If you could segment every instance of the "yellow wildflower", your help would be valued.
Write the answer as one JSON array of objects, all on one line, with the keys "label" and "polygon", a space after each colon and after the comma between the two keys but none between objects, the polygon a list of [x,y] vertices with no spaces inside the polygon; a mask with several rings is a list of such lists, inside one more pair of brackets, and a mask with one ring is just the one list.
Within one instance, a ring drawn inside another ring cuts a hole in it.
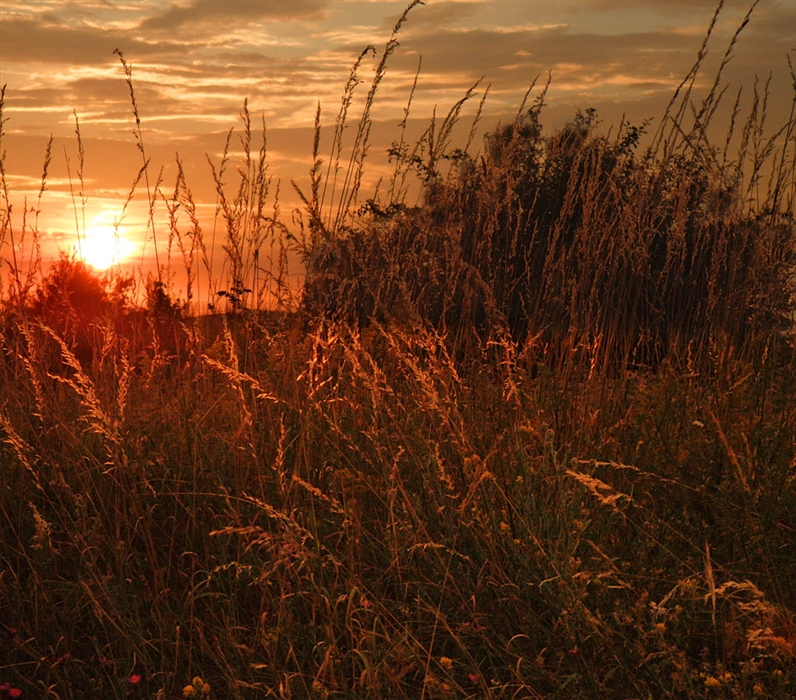
[{"label": "yellow wildflower", "polygon": [[195,698],[200,699],[209,698],[211,690],[211,686],[200,677],[196,675],[192,680],[191,685],[188,685],[183,688],[183,698]]}]

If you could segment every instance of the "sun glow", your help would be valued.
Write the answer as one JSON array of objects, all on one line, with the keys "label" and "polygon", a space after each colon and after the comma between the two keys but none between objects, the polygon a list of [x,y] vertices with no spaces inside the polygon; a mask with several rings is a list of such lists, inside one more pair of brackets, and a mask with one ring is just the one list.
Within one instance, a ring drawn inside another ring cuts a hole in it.
[{"label": "sun glow", "polygon": [[81,237],[78,255],[85,263],[97,270],[105,270],[116,264],[122,263],[130,259],[138,247],[134,242],[125,237],[112,223],[108,223],[106,216],[100,213],[86,229],[85,235]]}]

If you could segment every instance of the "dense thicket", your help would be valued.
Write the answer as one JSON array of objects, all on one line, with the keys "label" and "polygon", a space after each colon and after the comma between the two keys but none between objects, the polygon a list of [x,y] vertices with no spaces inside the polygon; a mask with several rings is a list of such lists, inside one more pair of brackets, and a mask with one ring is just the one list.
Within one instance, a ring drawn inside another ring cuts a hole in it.
[{"label": "dense thicket", "polygon": [[742,171],[716,162],[707,146],[687,147],[665,158],[635,152],[641,129],[624,125],[613,140],[597,134],[595,113],[591,109],[551,135],[543,135],[538,104],[486,137],[483,154],[476,158],[459,157],[448,175],[427,181],[424,206],[411,209],[399,208],[386,213],[373,206],[361,226],[326,238],[312,256],[304,303],[313,311],[366,321],[372,317],[421,320],[459,340],[474,328],[484,339],[506,328],[521,343],[531,337],[553,344],[599,343],[607,360],[658,363],[671,346],[704,345],[717,336],[739,345],[758,333],[786,330],[793,325],[795,241],[792,210],[751,207],[744,197]]}]

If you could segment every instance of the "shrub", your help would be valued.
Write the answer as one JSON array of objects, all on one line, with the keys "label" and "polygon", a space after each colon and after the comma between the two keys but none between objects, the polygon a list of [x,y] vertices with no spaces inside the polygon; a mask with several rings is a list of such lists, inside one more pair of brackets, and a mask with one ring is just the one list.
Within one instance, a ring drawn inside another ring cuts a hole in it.
[{"label": "shrub", "polygon": [[30,302],[20,310],[51,328],[71,346],[78,349],[80,354],[85,357],[92,347],[92,337],[96,332],[97,324],[104,320],[113,320],[130,308],[129,294],[134,284],[132,276],[108,272],[101,275],[76,257],[62,253],[38,286]]},{"label": "shrub", "polygon": [[465,329],[477,328],[482,340],[505,327],[518,343],[534,337],[559,348],[596,341],[606,361],[659,363],[671,348],[705,344],[718,334],[738,345],[758,333],[789,329],[794,308],[794,227],[792,215],[760,216],[745,206],[738,187],[728,186],[728,170],[706,167],[704,150],[697,147],[665,160],[648,153],[639,158],[634,150],[643,127],[624,126],[613,141],[596,134],[596,112],[588,110],[548,137],[539,124],[540,101],[510,124],[500,127],[486,137],[484,153],[478,159],[460,158],[450,173],[427,188],[425,207],[385,214],[372,206],[356,227],[324,240],[311,257],[304,305],[313,312],[352,318],[362,324],[372,317],[395,316],[420,320],[461,339]]}]

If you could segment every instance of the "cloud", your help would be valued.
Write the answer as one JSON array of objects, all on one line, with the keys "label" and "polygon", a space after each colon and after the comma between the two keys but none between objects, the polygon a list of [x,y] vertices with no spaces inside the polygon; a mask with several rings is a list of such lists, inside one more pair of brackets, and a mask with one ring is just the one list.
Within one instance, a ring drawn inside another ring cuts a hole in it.
[{"label": "cloud", "polygon": [[[706,0],[669,0],[665,3],[658,0],[634,0],[633,4],[639,7],[644,6],[658,13],[666,15],[672,14],[682,16],[684,12],[694,11],[714,13],[719,2],[706,2]],[[590,0],[591,4],[602,9],[623,11],[627,10],[627,0]],[[752,6],[752,0],[725,0],[723,12],[732,11],[745,12]],[[762,3],[758,9],[763,10],[766,4],[773,6],[785,4],[791,0],[770,0],[766,3]]]},{"label": "cloud", "polygon": [[115,29],[98,30],[94,28],[53,24],[31,19],[4,19],[0,24],[0,40],[3,62],[55,63],[61,65],[77,64],[82,65],[95,65],[108,62],[116,46],[124,46],[132,53],[139,56],[146,56],[165,51],[177,51],[179,46],[165,42],[156,46],[137,40],[127,32]]},{"label": "cloud", "polygon": [[275,21],[294,21],[309,22],[324,19],[326,3],[319,0],[303,0],[299,3],[292,0],[270,0],[266,2],[252,2],[248,0],[212,0],[208,2],[200,0],[194,0],[186,5],[173,5],[166,10],[145,19],[139,25],[140,30],[169,31],[180,29],[218,29],[219,20],[227,25],[239,22],[252,22],[267,19]]},{"label": "cloud", "polygon": [[[199,168],[204,166],[202,134],[211,133],[217,151],[227,128],[239,125],[238,114],[246,96],[255,122],[264,111],[274,143],[291,163],[311,148],[311,130],[317,100],[322,101],[324,125],[333,124],[351,64],[367,43],[382,48],[407,2],[359,2],[204,0],[89,0],[79,3],[45,0],[34,3],[2,0],[0,83],[8,82],[6,132],[73,137],[72,106],[78,110],[85,139],[103,138],[134,146],[129,93],[114,48],[120,48],[133,68],[133,81],[149,149],[171,162],[176,147]],[[571,118],[575,108],[597,106],[607,122],[626,111],[635,122],[658,113],[693,63],[715,6],[702,0],[661,3],[656,0],[571,0],[567,2],[430,2],[414,10],[399,34],[400,48],[390,60],[372,115],[391,127],[401,120],[420,56],[424,59],[411,117],[425,124],[436,104],[440,116],[481,76],[492,86],[482,124],[514,115],[527,86],[539,75],[543,84],[549,70],[554,73],[544,123]],[[725,78],[735,86],[745,84],[748,104],[754,74],[776,69],[769,109],[774,116],[790,105],[786,52],[794,47],[792,28],[796,10],[793,0],[762,0],[740,39]],[[714,35],[701,84],[706,85],[749,4],[744,0],[729,0]],[[351,118],[361,114],[361,100],[369,87],[378,57],[363,64]],[[477,107],[477,97],[464,109],[468,120]],[[190,148],[200,152],[194,162],[188,154]],[[116,153],[106,142],[102,152]],[[290,147],[280,141],[290,133]]]},{"label": "cloud", "polygon": [[[455,2],[429,2],[426,6],[415,8],[409,16],[408,23],[415,27],[450,28],[468,26],[477,15],[477,7],[475,3]],[[395,22],[394,18],[385,18],[383,27],[391,29]]]}]

